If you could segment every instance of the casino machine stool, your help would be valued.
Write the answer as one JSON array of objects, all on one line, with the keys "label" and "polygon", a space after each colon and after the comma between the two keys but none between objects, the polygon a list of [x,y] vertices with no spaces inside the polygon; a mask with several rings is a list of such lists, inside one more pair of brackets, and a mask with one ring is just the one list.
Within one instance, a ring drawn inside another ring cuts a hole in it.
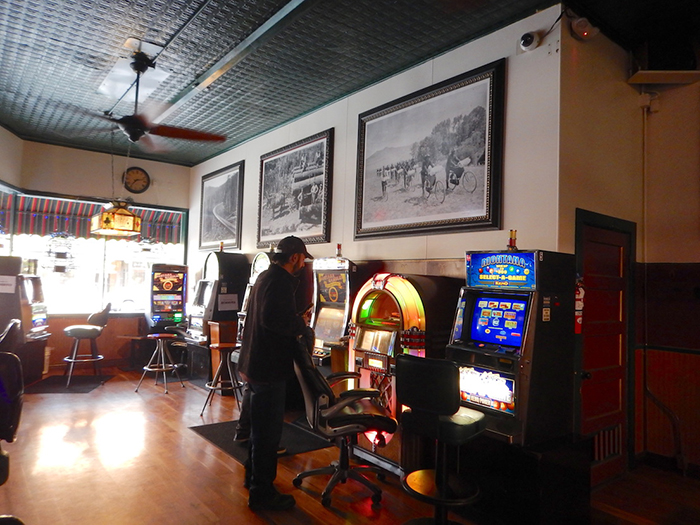
[{"label": "casino machine stool", "polygon": [[[97,343],[96,340],[102,333],[108,321],[109,314],[111,307],[111,302],[100,312],[90,315],[87,320],[87,324],[81,325],[72,325],[65,328],[64,335],[74,338],[70,356],[64,357],[64,360],[67,364],[66,372],[67,376],[67,381],[66,388],[69,388],[75,364],[78,363],[93,363],[94,375],[98,375],[98,363],[105,357],[98,353]],[[88,340],[90,345],[90,354],[79,354],[79,347],[82,340]]]},{"label": "casino machine stool", "polygon": [[167,373],[171,371],[175,373],[183,388],[186,388],[179,374],[178,369],[179,365],[174,362],[168,346],[168,341],[178,339],[178,335],[174,333],[156,333],[154,334],[148,334],[146,338],[156,340],[156,347],[147,365],[143,366],[143,372],[135,390],[137,392],[147,372],[155,372],[155,381],[157,385],[158,373],[162,373],[164,385],[164,393],[168,393]]},{"label": "casino machine stool", "polygon": [[441,524],[454,523],[447,520],[447,508],[470,505],[479,499],[479,488],[475,483],[457,477],[450,472],[449,447],[464,445],[485,430],[486,424],[484,413],[460,406],[459,369],[456,363],[447,360],[422,358],[408,355],[399,355],[396,360],[396,386],[398,403],[410,408],[401,413],[401,425],[405,436],[416,435],[436,440],[436,469],[418,470],[404,474],[401,481],[405,491],[414,498],[435,505],[434,518],[419,518],[408,522],[412,524]]}]

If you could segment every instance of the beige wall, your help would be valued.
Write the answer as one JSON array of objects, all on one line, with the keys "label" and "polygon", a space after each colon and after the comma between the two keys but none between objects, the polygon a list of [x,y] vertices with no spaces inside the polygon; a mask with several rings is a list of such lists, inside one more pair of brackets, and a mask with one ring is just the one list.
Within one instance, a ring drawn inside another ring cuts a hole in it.
[{"label": "beige wall", "polygon": [[[344,255],[355,260],[382,259],[386,260],[463,258],[465,250],[497,250],[506,247],[509,229],[518,229],[518,247],[557,250],[558,183],[559,81],[560,60],[558,50],[559,31],[558,25],[537,49],[528,53],[520,52],[518,45],[520,36],[527,31],[547,31],[559,14],[559,7],[554,7],[420,65],[339,101],[193,168],[190,184],[190,222],[191,242],[188,262],[193,271],[202,266],[205,253],[197,251],[199,227],[201,176],[241,160],[245,161],[242,251],[250,254],[260,251],[256,246],[258,196],[261,155],[331,127],[335,130],[331,235],[331,243],[313,246],[314,256],[334,256],[336,243],[342,243]],[[388,238],[375,240],[354,240],[358,114],[405,95],[499,59],[507,57],[506,114],[504,148],[503,231],[492,231]]]},{"label": "beige wall", "polygon": [[19,187],[21,182],[22,156],[24,142],[13,134],[0,126],[0,159],[3,159],[0,163],[0,181]]},{"label": "beige wall", "polygon": [[[123,157],[32,142],[24,142],[24,152],[22,161],[21,180],[20,186],[24,189],[49,192],[80,197],[98,197],[107,199],[132,196],[137,203],[185,208],[189,207],[189,168],[158,162]],[[152,180],[152,187],[143,194],[135,195],[129,194],[122,186],[121,175],[126,168],[132,166],[140,166],[148,172]]]},{"label": "beige wall", "polygon": [[583,42],[573,39],[568,30],[562,30],[562,48],[560,158],[559,178],[560,182],[559,237],[560,246],[566,251],[574,251],[576,207],[638,223],[639,233],[642,229],[643,170],[642,159],[642,131],[643,113],[639,106],[637,89],[628,84],[628,55],[601,34],[591,41]]},{"label": "beige wall", "polygon": [[647,86],[648,90],[657,91],[658,111],[649,113],[647,123],[648,134],[646,192],[647,198],[646,215],[647,221],[645,259],[649,262],[697,263],[700,259],[700,83],[689,85],[665,86]]}]

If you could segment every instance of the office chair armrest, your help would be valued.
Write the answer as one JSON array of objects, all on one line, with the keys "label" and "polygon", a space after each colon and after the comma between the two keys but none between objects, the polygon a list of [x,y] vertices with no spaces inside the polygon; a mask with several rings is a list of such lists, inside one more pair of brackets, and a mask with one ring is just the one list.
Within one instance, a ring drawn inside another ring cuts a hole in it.
[{"label": "office chair armrest", "polygon": [[358,372],[343,371],[339,372],[335,372],[325,377],[330,386],[334,386],[339,383],[346,380],[353,379],[357,379],[361,377],[361,374]]},{"label": "office chair armrest", "polygon": [[380,397],[380,393],[378,389],[365,388],[360,389],[355,389],[343,392],[339,395],[335,404],[329,408],[321,410],[320,413],[321,417],[326,419],[334,416],[345,408],[360,400]]}]

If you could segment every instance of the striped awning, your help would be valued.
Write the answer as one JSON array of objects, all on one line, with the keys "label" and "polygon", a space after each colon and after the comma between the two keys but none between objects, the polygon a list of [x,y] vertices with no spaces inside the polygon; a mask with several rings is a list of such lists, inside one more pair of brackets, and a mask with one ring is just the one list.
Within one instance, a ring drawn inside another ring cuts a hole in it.
[{"label": "striped awning", "polygon": [[[49,235],[59,232],[65,232],[78,238],[89,238],[95,236],[90,233],[90,218],[104,207],[103,203],[61,198],[44,197],[19,194],[16,198],[16,218],[13,230],[15,234],[26,234]],[[181,242],[183,212],[132,206],[130,210],[142,218],[142,229],[141,238],[164,243],[176,243]]]}]

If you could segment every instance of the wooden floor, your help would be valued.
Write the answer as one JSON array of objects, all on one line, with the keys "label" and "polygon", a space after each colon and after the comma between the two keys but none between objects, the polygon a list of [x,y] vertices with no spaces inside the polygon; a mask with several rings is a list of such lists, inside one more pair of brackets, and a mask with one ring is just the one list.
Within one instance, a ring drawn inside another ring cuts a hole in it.
[{"label": "wooden floor", "polygon": [[[17,515],[26,525],[65,524],[206,524],[211,523],[322,524],[392,524],[432,514],[432,508],[403,494],[396,476],[387,475],[381,507],[373,507],[367,490],[351,480],[334,491],[331,508],[322,507],[319,496],[327,479],[317,477],[306,479],[299,490],[290,483],[297,472],[329,464],[338,456],[335,447],[279,459],[277,486],[281,491],[294,494],[298,505],[290,511],[252,513],[247,506],[247,492],[243,487],[243,468],[235,460],[188,428],[193,426],[238,418],[234,398],[216,396],[212,406],[199,416],[207,392],[185,381],[186,389],[174,382],[167,396],[152,380],[144,382],[138,393],[133,392],[140,374],[113,369],[104,372],[116,376],[88,394],[26,394],[18,437],[15,443],[2,445],[10,456],[10,479],[0,490],[0,513]],[[594,523],[700,523],[683,519],[697,518],[700,512],[700,481],[684,479],[677,475],[642,468],[639,474],[595,492],[593,498]],[[450,517],[459,523],[469,523],[455,515]]]}]

